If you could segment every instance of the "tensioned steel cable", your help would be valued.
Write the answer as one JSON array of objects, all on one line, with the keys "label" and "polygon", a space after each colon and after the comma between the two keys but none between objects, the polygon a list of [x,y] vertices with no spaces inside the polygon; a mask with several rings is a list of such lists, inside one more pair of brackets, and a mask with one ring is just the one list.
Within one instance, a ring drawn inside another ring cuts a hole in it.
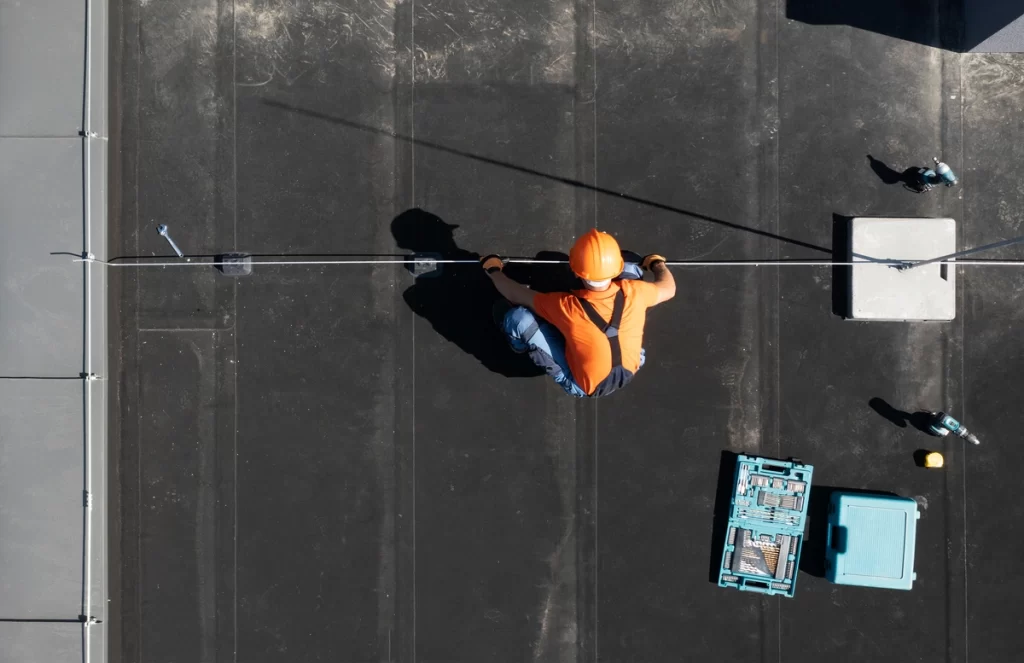
[{"label": "tensioned steel cable", "polygon": [[[98,260],[89,252],[75,261],[94,263],[117,268],[178,267],[217,267],[234,265],[297,266],[414,265],[479,264],[478,259],[446,259],[435,253],[422,252],[402,258],[378,258],[312,260],[276,259],[289,257],[285,254],[256,256],[243,253],[222,254],[209,261],[207,256],[185,256],[166,232],[166,226],[159,226],[159,230],[178,255],[179,261],[169,262],[159,257],[154,257],[156,261],[143,261],[138,255],[128,262]],[[774,266],[847,267],[873,265],[889,266],[903,271],[930,264],[948,264],[978,266],[1024,266],[1024,260],[955,260],[960,257],[1024,242],[1024,235],[927,259],[878,259],[854,253],[858,261],[832,261],[791,259],[702,261],[694,260],[669,260],[664,264],[675,267],[769,267]],[[567,264],[568,260],[553,260],[534,258],[504,258],[505,264]],[[274,258],[269,260],[260,259],[265,257]]]},{"label": "tensioned steel cable", "polygon": [[[902,268],[917,266],[924,263],[963,266],[1024,266],[1024,260],[980,260],[866,259],[858,261],[786,260],[773,259],[767,260],[704,261],[670,260],[664,263],[671,267],[784,267],[789,266],[812,267],[846,267],[875,265]],[[239,257],[247,260],[247,264],[269,266],[343,266],[481,264],[477,259],[443,259],[421,258],[395,259],[344,259],[322,260],[262,260],[244,255]],[[105,261],[94,258],[77,258],[74,262],[90,262],[113,268],[194,267],[239,266],[239,261],[195,259],[186,256],[180,260],[173,262],[162,261],[154,262],[136,260],[132,262]],[[519,258],[511,258],[504,261],[508,264],[568,264],[568,260],[554,260]]]}]

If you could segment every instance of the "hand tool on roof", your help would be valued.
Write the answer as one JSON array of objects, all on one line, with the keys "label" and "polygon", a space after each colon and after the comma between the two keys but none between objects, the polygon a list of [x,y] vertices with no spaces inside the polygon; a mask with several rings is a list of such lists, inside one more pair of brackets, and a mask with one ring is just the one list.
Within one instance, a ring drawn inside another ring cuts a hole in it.
[{"label": "hand tool on roof", "polygon": [[168,232],[168,228],[165,224],[160,224],[157,228],[159,234],[165,238],[179,258],[185,257],[183,253],[170,236]]},{"label": "hand tool on roof", "polygon": [[935,168],[923,167],[917,169],[917,173],[918,181],[905,187],[920,194],[929,191],[936,186],[940,184],[945,184],[948,188],[956,185],[958,181],[956,176],[948,165],[937,158],[933,157]]},{"label": "hand tool on roof", "polygon": [[929,431],[939,437],[944,437],[952,433],[966,440],[974,445],[979,445],[980,441],[977,436],[972,433],[956,419],[949,415],[943,412],[936,412],[932,421],[929,426]]}]

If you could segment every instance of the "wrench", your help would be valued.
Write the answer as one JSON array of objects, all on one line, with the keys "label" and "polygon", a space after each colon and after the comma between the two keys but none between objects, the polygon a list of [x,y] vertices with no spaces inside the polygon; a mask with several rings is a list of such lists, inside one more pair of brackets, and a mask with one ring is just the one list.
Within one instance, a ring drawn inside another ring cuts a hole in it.
[{"label": "wrench", "polygon": [[185,257],[183,253],[173,240],[168,233],[168,229],[166,225],[160,224],[157,229],[159,234],[165,238],[179,258]]}]

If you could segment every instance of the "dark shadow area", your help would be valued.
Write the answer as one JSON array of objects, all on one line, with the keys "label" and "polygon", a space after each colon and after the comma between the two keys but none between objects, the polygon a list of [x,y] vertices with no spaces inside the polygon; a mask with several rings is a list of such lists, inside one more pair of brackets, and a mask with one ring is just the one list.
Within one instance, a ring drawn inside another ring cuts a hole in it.
[{"label": "dark shadow area", "polygon": [[961,50],[966,51],[973,49],[1014,21],[1024,15],[1024,5],[1018,0],[962,0],[963,31],[961,41]]},{"label": "dark shadow area", "polygon": [[[422,275],[403,294],[404,300],[414,313],[428,321],[436,332],[476,358],[490,370],[509,377],[529,377],[542,375],[543,371],[534,365],[527,355],[514,353],[493,320],[491,307],[502,298],[478,263],[465,264],[442,264],[436,272]],[[410,209],[392,220],[391,230],[398,247],[420,254],[428,254],[442,260],[479,260],[480,254],[463,249],[456,244],[453,233],[458,226],[448,224],[438,217],[420,209]]]},{"label": "dark shadow area", "polygon": [[[832,266],[832,282],[831,289],[833,314],[847,319],[850,315],[850,291],[852,275],[852,267],[843,265]],[[852,252],[850,244],[850,225],[851,217],[833,214],[832,251],[832,261],[838,263],[843,263],[852,261]]]},{"label": "dark shadow area", "polygon": [[887,165],[869,154],[867,156],[870,166],[873,171],[885,184],[890,185],[902,181],[902,174]]},{"label": "dark shadow area", "polygon": [[812,25],[843,25],[933,47],[962,52],[970,51],[1024,15],[1024,5],[1018,0],[863,0],[859,2],[847,2],[843,0],[787,0],[786,18]]},{"label": "dark shadow area", "polygon": [[[916,43],[953,50],[961,49],[963,44],[960,0],[862,0],[858,2],[849,2],[845,0],[786,0],[786,18],[812,25],[843,25]],[[994,25],[1002,20],[1001,25],[1006,25],[1010,20],[994,19],[985,23],[994,31],[1000,29]]]},{"label": "dark shadow area", "polygon": [[872,170],[879,178],[882,182],[888,185],[897,184],[901,184],[908,189],[919,193],[923,190],[921,180],[920,167],[909,167],[901,172],[893,169],[883,162],[868,154],[867,156]]},{"label": "dark shadow area", "polygon": [[906,428],[908,423],[913,427],[922,432],[930,434],[929,425],[933,416],[931,412],[925,411],[917,411],[913,413],[909,413],[895,408],[879,397],[875,397],[869,400],[869,405],[874,411],[900,428]]},{"label": "dark shadow area", "polygon": [[801,549],[800,570],[813,576],[820,577],[825,577],[825,567],[828,530],[828,508],[832,495],[837,492],[893,496],[897,494],[886,491],[869,490],[828,486],[812,485],[807,515],[807,525],[804,542]]},{"label": "dark shadow area", "polygon": [[845,263],[852,262],[855,256],[858,260],[869,261],[885,260],[880,258],[861,254],[854,254],[852,248],[852,217],[833,213],[832,226],[832,262],[837,263],[832,268],[832,282],[831,287],[832,309],[833,314],[843,318],[849,318],[851,314],[851,301],[852,267]]},{"label": "dark shadow area", "polygon": [[565,292],[584,288],[579,279],[571,270],[568,264],[569,256],[565,253],[553,251],[541,251],[533,258],[537,260],[555,260],[564,261],[564,264],[532,264],[511,263],[506,266],[504,270],[507,275],[514,280],[529,287],[538,292]]},{"label": "dark shadow area", "polygon": [[297,107],[276,100],[262,100],[267,105],[315,119],[386,137],[483,163],[508,169],[574,187],[584,189],[660,210],[669,212],[722,227],[753,234],[758,236],[824,253],[830,253],[828,248],[743,225],[726,221],[635,196],[585,183],[579,180],[547,173],[525,166],[510,163],[425,140],[419,139],[376,127],[367,125],[313,110]]},{"label": "dark shadow area", "polygon": [[713,509],[713,520],[711,546],[711,554],[709,562],[709,582],[717,585],[719,570],[722,563],[722,557],[728,525],[735,475],[738,454],[730,451],[721,451],[718,475],[718,481]]}]

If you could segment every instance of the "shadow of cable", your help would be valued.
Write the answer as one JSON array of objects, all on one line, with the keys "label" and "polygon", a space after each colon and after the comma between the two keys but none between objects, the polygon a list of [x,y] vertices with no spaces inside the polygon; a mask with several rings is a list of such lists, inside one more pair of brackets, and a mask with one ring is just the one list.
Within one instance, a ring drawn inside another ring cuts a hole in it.
[{"label": "shadow of cable", "polygon": [[832,253],[830,248],[779,235],[762,230],[723,220],[609,189],[593,185],[574,179],[543,172],[532,168],[506,162],[391,131],[367,125],[313,110],[294,106],[276,100],[266,99],[263,104],[319,120],[386,137],[483,163],[504,168],[617,198],[727,228],[752,234],[784,243],[814,250],[821,253]]},{"label": "shadow of cable", "polygon": [[[251,258],[261,258],[287,260],[308,258],[337,259],[345,258],[360,259],[378,259],[382,260],[393,259],[409,259],[408,254],[392,253],[253,253],[245,252],[244,255]],[[166,257],[150,255],[120,255],[109,258],[106,262],[111,263],[128,260],[141,262],[162,260]],[[187,258],[198,259],[215,259],[225,255],[222,253],[214,254],[187,254]]]}]

